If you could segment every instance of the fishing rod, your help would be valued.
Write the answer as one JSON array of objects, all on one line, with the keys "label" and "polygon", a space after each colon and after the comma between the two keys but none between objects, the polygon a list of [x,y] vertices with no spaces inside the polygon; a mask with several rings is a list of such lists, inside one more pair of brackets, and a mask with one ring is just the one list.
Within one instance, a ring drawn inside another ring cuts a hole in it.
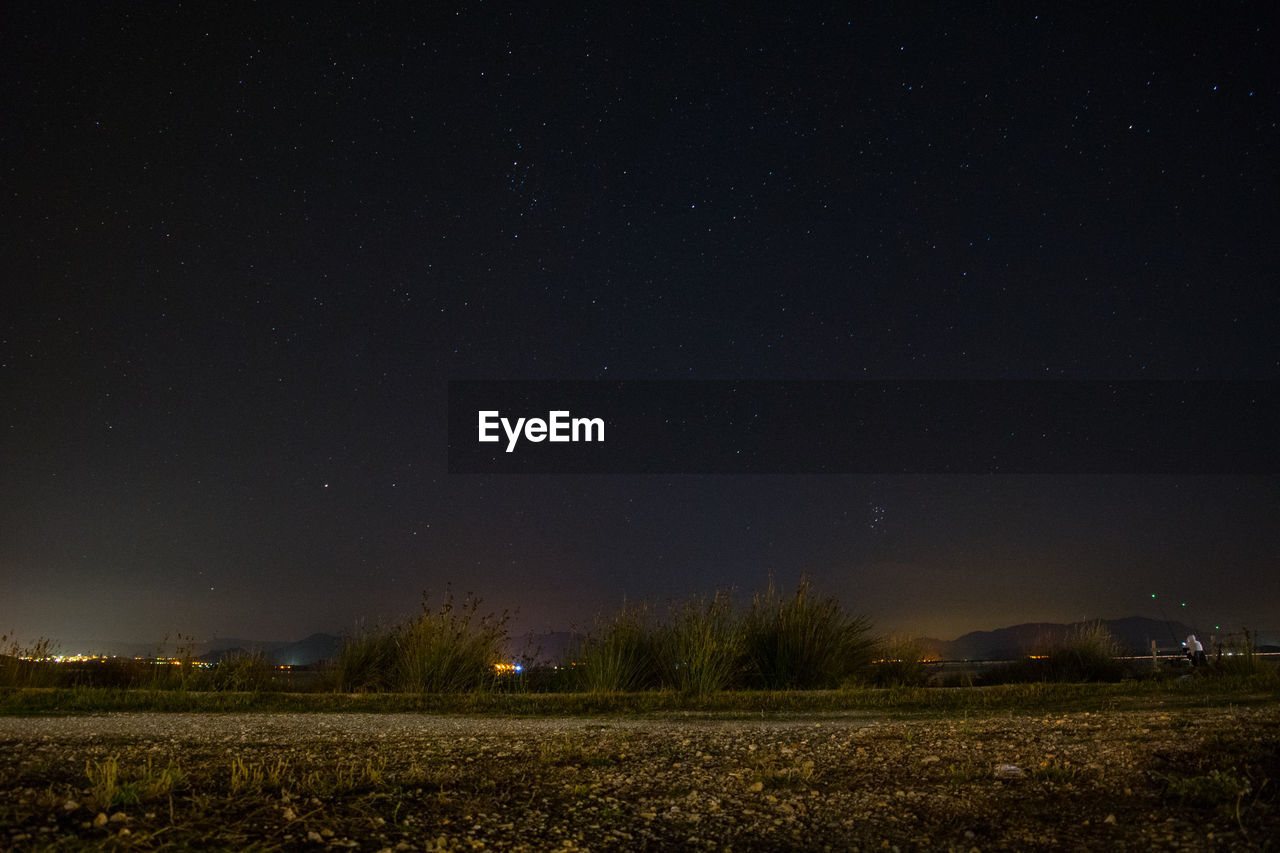
[{"label": "fishing rod", "polygon": [[1151,598],[1157,601],[1157,606],[1165,624],[1175,645],[1180,645],[1181,641],[1177,637],[1172,627],[1172,625],[1165,612],[1162,605],[1158,599],[1156,593],[1152,593]]}]

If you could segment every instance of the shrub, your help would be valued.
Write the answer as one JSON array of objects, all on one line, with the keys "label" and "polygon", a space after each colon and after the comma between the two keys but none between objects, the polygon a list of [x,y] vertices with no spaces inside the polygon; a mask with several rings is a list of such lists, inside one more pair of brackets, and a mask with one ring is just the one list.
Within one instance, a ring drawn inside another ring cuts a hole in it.
[{"label": "shrub", "polygon": [[752,681],[769,689],[812,689],[836,687],[867,666],[871,659],[872,641],[868,635],[869,625],[865,618],[851,616],[833,596],[816,597],[808,578],[804,576],[791,597],[783,597],[771,581],[767,590],[754,596],[744,622],[745,651]]},{"label": "shrub", "polygon": [[728,688],[741,668],[744,643],[739,621],[728,594],[718,592],[709,599],[695,597],[680,605],[672,604],[668,622],[659,634],[658,655],[659,672],[664,685],[683,693],[702,695]]}]

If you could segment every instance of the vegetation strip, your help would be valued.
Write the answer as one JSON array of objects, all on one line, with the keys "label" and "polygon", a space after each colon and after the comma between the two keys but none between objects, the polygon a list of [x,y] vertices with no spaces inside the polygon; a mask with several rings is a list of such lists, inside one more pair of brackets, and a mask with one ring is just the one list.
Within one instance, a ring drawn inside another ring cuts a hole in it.
[{"label": "vegetation strip", "polygon": [[155,690],[0,688],[0,716],[80,715],[122,711],[226,713],[237,712],[341,712],[386,713],[409,712],[462,715],[559,716],[685,714],[714,714],[729,717],[865,712],[889,714],[1102,709],[1142,709],[1263,704],[1280,699],[1280,682],[1272,676],[1093,684],[1031,683],[968,688],[863,688],[822,691],[732,691],[701,695],[656,691],[628,693],[453,693],[419,694],[387,693],[357,694]]}]

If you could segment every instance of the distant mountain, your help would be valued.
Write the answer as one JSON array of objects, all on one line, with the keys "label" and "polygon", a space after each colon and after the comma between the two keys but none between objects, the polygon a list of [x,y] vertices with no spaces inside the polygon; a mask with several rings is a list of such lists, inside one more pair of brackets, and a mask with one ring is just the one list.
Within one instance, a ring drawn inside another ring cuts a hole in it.
[{"label": "distant mountain", "polygon": [[336,658],[342,643],[341,637],[323,633],[316,633],[296,642],[266,641],[256,641],[234,638],[218,638],[197,644],[196,649],[198,659],[212,662],[236,654],[263,652],[271,663],[279,665],[306,665]]},{"label": "distant mountain", "polygon": [[[943,660],[1001,660],[1014,659],[1032,653],[1039,646],[1060,640],[1074,630],[1095,623],[1091,622],[1069,623],[1029,623],[988,631],[971,632],[951,641],[926,639],[925,643]],[[1126,652],[1133,654],[1148,653],[1153,639],[1161,651],[1180,649],[1182,641],[1194,630],[1181,622],[1168,622],[1140,617],[1130,617],[1116,620],[1097,620],[1114,635]],[[1208,634],[1200,639],[1208,643]]]},{"label": "distant mountain", "polygon": [[272,653],[273,661],[278,664],[289,665],[310,664],[326,660],[330,661],[335,660],[341,648],[343,641],[341,637],[324,633],[315,633],[299,641],[286,644]]}]

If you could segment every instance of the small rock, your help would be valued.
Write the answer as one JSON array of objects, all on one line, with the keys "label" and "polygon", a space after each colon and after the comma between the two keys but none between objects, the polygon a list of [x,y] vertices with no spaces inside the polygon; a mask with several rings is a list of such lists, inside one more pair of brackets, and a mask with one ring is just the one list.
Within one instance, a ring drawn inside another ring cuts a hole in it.
[{"label": "small rock", "polygon": [[762,781],[757,781],[748,786],[748,791],[753,792],[758,792],[762,791],[764,786]]},{"label": "small rock", "polygon": [[1113,825],[1116,824],[1116,819],[1114,814],[1108,814],[1106,818],[1104,819],[1104,823]]},{"label": "small rock", "polygon": [[319,843],[323,843],[323,839],[319,832],[312,830],[307,832],[306,840],[310,842]]},{"label": "small rock", "polygon": [[995,777],[999,779],[1011,779],[1022,778],[1026,775],[1024,770],[1015,765],[1009,764],[1002,764],[997,766],[994,773]]},{"label": "small rock", "polygon": [[110,822],[116,823],[125,821],[128,819],[127,815],[123,812],[115,812],[110,817]]},{"label": "small rock", "polygon": [[81,804],[71,799],[69,799],[64,802],[63,807],[65,811],[70,812],[75,810],[79,808]]},{"label": "small rock", "polygon": [[292,821],[296,819],[296,814],[292,808],[286,808],[282,812],[282,816],[285,820]]},{"label": "small rock", "polygon": [[108,821],[108,816],[103,812],[99,812],[92,823],[96,827],[103,827],[107,825]]}]

